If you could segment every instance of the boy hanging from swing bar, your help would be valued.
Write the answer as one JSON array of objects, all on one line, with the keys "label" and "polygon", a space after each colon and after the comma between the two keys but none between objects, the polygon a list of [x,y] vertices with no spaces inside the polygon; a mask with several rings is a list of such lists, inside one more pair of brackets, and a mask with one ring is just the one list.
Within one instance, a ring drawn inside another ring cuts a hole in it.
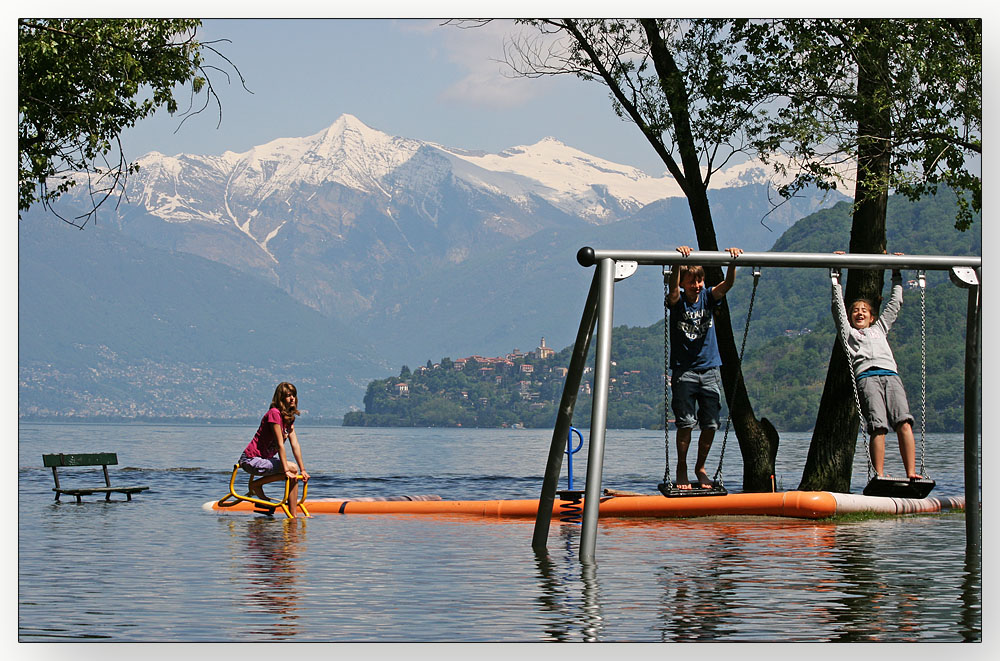
[{"label": "boy hanging from swing bar", "polygon": [[[671,404],[676,420],[677,474],[676,487],[686,491],[692,489],[687,470],[687,454],[695,425],[700,427],[695,473],[699,486],[706,489],[714,487],[705,469],[705,465],[719,422],[722,395],[721,364],[714,324],[714,311],[734,283],[736,264],[732,261],[728,266],[724,282],[706,289],[704,267],[684,264],[671,269],[668,284],[668,296],[670,335],[670,364]],[[693,250],[687,246],[679,246],[676,250],[687,258]],[[729,247],[728,251],[734,260],[744,251]]]}]

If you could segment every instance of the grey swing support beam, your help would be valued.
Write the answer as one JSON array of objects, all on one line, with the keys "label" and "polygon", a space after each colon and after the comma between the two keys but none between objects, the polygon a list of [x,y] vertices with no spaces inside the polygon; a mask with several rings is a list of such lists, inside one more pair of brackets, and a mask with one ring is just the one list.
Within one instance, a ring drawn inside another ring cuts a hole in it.
[{"label": "grey swing support beam", "polygon": [[544,553],[569,429],[590,343],[596,326],[597,339],[590,435],[579,557],[582,563],[594,563],[606,430],[615,283],[631,276],[639,266],[663,266],[687,263],[721,267],[733,263],[739,266],[839,268],[870,270],[947,270],[954,285],[968,289],[968,306],[966,340],[964,422],[966,541],[968,551],[981,552],[981,522],[979,488],[979,365],[981,325],[981,256],[926,256],[916,255],[744,252],[735,259],[726,251],[694,251],[687,257],[674,250],[611,250],[583,247],[578,251],[577,260],[582,267],[597,266],[583,313],[556,419],[535,522],[532,545],[536,553]]}]

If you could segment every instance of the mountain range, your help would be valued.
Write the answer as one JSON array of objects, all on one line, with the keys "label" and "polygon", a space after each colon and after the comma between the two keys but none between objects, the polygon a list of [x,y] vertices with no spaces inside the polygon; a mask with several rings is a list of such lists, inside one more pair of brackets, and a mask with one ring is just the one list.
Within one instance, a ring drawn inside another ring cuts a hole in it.
[{"label": "mountain range", "polygon": [[[552,138],[490,155],[382,133],[345,114],[325,130],[308,137],[279,139],[242,153],[227,152],[219,156],[151,153],[141,157],[120,203],[103,205],[96,222],[79,231],[36,209],[19,221],[19,409],[23,415],[90,415],[227,417],[253,413],[268,400],[274,379],[298,380],[314,389],[313,412],[335,419],[359,401],[367,380],[396,372],[399,364],[447,356],[501,354],[519,346],[530,348],[544,335],[552,347],[571,343],[592,273],[575,264],[579,247],[672,246],[695,241],[686,201],[670,176],[658,177],[581,152]],[[715,174],[711,197],[719,244],[763,251],[798,219],[847,198],[837,194],[806,196],[774,208],[774,188],[762,166],[749,162]],[[662,316],[659,273],[633,277],[616,297],[616,323],[648,323]],[[90,204],[85,185],[76,187],[59,204],[65,218]],[[197,397],[184,392],[185,378],[200,379]]]}]

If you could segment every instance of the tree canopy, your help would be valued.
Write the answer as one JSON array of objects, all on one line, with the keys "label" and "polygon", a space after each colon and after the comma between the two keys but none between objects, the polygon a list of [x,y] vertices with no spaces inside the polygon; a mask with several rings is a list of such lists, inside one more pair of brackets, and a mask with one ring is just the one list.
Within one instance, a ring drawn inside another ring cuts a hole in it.
[{"label": "tree canopy", "polygon": [[[780,191],[787,196],[808,184],[834,188],[847,170],[854,180],[854,204],[849,250],[854,253],[882,253],[887,251],[887,201],[891,191],[914,200],[937,192],[943,182],[957,194],[956,229],[967,230],[981,207],[981,177],[978,162],[981,152],[981,20],[878,19],[737,21],[727,26],[761,69],[768,72],[765,89],[774,96],[765,132],[754,144],[764,158],[784,151],[797,169],[794,179]],[[801,488],[842,491],[848,488],[860,418],[852,401],[853,378],[840,345],[834,343]],[[882,271],[854,270],[848,272],[846,298],[880,300],[883,283]]]},{"label": "tree canopy", "polygon": [[[769,72],[763,88],[773,100],[768,109],[766,125],[753,147],[766,159],[782,153],[791,160],[772,160],[777,170],[787,173],[789,161],[798,170],[780,192],[788,196],[808,185],[828,188],[843,184],[845,171],[851,175],[866,141],[874,138],[887,155],[886,173],[860,172],[856,178],[872,190],[889,191],[915,200],[935,193],[942,183],[959,195],[955,227],[965,230],[981,207],[981,176],[977,173],[982,152],[982,21],[978,19],[800,19],[777,21],[712,21],[718,29],[729,28],[748,55],[736,65]],[[884,133],[874,136],[858,129],[859,117],[884,116]]]},{"label": "tree canopy", "polygon": [[183,115],[200,113],[213,102],[218,106],[221,120],[221,106],[210,79],[204,57],[206,50],[219,54],[210,44],[197,40],[198,19],[18,19],[18,72],[19,214],[38,202],[51,209],[51,203],[75,184],[87,183],[93,204],[92,210],[75,219],[83,223],[117,190],[123,189],[125,178],[137,168],[126,159],[120,140],[121,132],[162,107],[173,115],[181,107],[176,96],[184,85],[189,85],[190,102]]}]

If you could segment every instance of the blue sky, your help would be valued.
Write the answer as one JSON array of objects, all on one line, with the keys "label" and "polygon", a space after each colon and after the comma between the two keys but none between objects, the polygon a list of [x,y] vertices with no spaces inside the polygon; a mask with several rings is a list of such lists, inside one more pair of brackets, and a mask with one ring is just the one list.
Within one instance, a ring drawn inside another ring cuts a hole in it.
[{"label": "blue sky", "polygon": [[241,152],[275,138],[309,136],[327,127],[343,113],[351,113],[373,128],[392,134],[457,147],[495,152],[551,136],[594,155],[641,168],[654,176],[666,170],[635,126],[615,116],[605,86],[568,76],[529,79],[513,78],[500,62],[504,43],[517,29],[510,20],[500,20],[483,28],[463,29],[430,19],[207,19],[198,35],[201,40],[229,39],[216,46],[239,68],[252,95],[218,71],[211,75],[222,102],[222,123],[215,107],[187,120],[178,130],[180,118],[161,112],[124,134],[126,152],[130,159],[154,150],[170,155],[178,153],[219,154],[226,150]]}]

